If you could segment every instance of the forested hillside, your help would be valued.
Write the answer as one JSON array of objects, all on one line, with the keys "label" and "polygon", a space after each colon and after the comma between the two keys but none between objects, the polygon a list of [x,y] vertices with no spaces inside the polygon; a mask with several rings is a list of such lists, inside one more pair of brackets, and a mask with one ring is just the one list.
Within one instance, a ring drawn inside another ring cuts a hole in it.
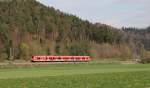
[{"label": "forested hillside", "polygon": [[141,43],[146,50],[150,50],[150,27],[144,28],[146,29],[132,28],[133,27],[127,28],[125,27],[121,29],[125,32],[126,36],[129,36],[125,38],[127,39],[124,40],[128,40],[125,42],[130,42],[128,41],[132,40],[137,43],[139,43],[137,42]]},{"label": "forested hillside", "polygon": [[141,59],[146,58],[147,58],[147,62],[150,62],[150,27],[148,27],[144,29],[142,29],[130,27],[129,28],[123,27],[122,29],[124,33],[122,40],[127,43],[131,46],[132,46],[133,50],[132,52],[134,52],[134,55]]},{"label": "forested hillside", "polygon": [[[88,21],[83,20],[73,15],[61,12],[57,10],[52,7],[47,7],[34,0],[11,0],[13,1],[0,2],[0,57],[1,61],[5,60],[9,60],[20,59],[28,60],[30,59],[32,55],[90,55],[95,58],[125,58],[127,59],[132,58],[134,49],[129,46],[126,40],[130,39],[131,38],[127,35],[129,31],[123,31],[120,29],[115,28],[107,25],[98,23],[94,24],[93,24]],[[148,42],[143,40],[142,40],[139,42]],[[144,36],[140,36],[139,38],[143,37]],[[147,47],[147,45],[144,46]],[[127,37],[124,36],[126,35]]]}]

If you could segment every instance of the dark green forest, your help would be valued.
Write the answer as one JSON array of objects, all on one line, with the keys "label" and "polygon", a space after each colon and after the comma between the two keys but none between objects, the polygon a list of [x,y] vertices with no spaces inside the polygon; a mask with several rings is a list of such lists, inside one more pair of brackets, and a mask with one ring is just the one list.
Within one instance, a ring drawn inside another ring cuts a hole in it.
[{"label": "dark green forest", "polygon": [[76,16],[66,13],[64,13],[52,7],[48,7],[34,0],[14,0],[10,1],[0,2],[0,59],[1,61],[6,60],[30,60],[32,55],[89,55],[95,58],[116,58],[131,59],[141,57],[149,56],[150,44],[150,27],[144,29],[132,28],[125,28],[119,29],[105,24],[97,23],[92,23],[86,20],[83,20]]}]

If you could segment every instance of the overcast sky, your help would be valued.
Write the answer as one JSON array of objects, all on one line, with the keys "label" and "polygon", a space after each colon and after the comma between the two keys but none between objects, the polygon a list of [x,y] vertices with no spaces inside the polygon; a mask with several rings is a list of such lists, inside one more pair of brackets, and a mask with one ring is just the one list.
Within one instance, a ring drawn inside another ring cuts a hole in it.
[{"label": "overcast sky", "polygon": [[115,27],[130,26],[134,27],[138,27],[142,28],[146,27],[150,25],[150,0],[37,0],[44,4],[49,6],[53,6],[53,7],[62,11],[65,12],[73,14],[83,19],[88,20],[94,23],[97,22],[108,24],[109,24]]}]

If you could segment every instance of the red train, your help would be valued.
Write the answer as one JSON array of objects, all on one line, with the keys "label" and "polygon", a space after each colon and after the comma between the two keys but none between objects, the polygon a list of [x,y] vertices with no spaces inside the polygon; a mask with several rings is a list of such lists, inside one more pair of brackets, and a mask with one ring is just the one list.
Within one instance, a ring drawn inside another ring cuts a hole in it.
[{"label": "red train", "polygon": [[91,60],[90,56],[32,56],[32,60],[30,61],[35,62],[87,62]]}]

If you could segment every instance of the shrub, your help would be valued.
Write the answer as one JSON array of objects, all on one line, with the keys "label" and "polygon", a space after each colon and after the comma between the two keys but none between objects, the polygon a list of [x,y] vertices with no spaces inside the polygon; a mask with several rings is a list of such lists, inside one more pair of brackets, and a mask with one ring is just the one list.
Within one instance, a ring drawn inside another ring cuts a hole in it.
[{"label": "shrub", "polygon": [[27,60],[29,56],[29,46],[25,43],[21,43],[19,47],[20,51],[19,57],[22,59]]},{"label": "shrub", "polygon": [[7,53],[1,53],[0,56],[0,61],[6,60],[8,57]]},{"label": "shrub", "polygon": [[150,51],[148,51],[143,48],[141,50],[141,58],[142,58],[140,62],[140,63],[147,64],[145,63],[150,63]]},{"label": "shrub", "polygon": [[33,43],[32,41],[32,46],[30,50],[30,56],[35,55],[47,55],[47,51],[48,53],[47,48],[43,47],[39,44],[37,43],[39,42],[34,41]]},{"label": "shrub", "polygon": [[150,63],[150,57],[148,58],[141,59],[140,63],[141,63],[145,64]]},{"label": "shrub", "polygon": [[0,22],[0,40],[1,38],[2,42],[7,43],[8,41],[8,29],[9,29],[8,25],[3,23],[2,25]]},{"label": "shrub", "polygon": [[71,56],[72,55],[89,55],[89,49],[88,51],[89,47],[89,46],[87,42],[79,42],[77,43],[72,43],[69,47],[68,45],[67,49]]},{"label": "shrub", "polygon": [[51,51],[50,53],[51,49],[49,48],[47,48],[46,51],[47,55],[51,55]]},{"label": "shrub", "polygon": [[60,46],[58,45],[56,45],[55,50],[55,51],[59,56],[60,52]]}]

